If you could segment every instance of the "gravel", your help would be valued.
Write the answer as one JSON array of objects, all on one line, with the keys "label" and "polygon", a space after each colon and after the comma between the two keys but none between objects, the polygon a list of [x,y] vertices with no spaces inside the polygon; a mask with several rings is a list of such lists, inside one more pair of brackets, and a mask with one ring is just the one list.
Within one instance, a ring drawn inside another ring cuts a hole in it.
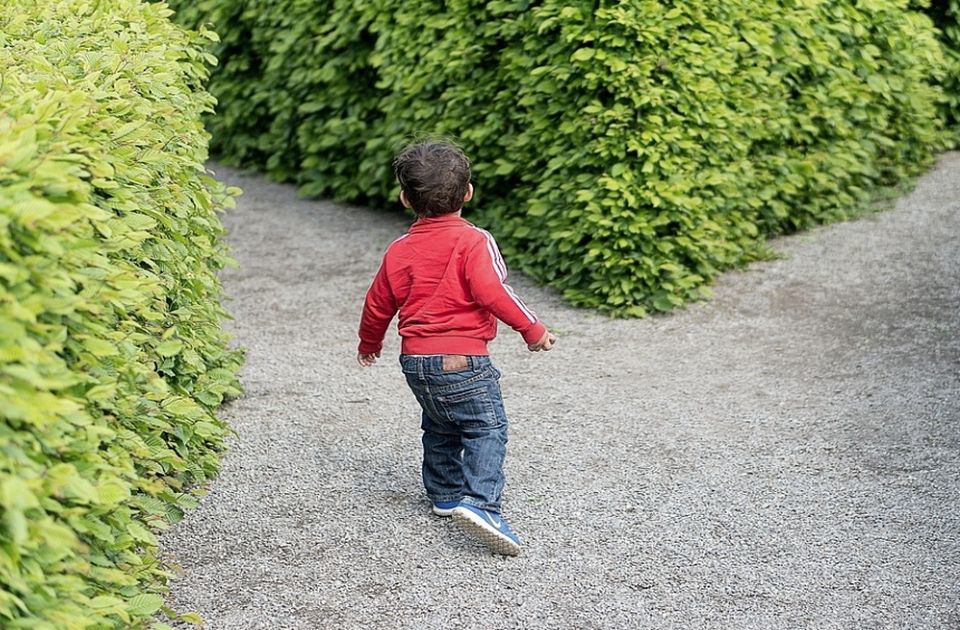
[{"label": "gravel", "polygon": [[757,628],[959,628],[960,618],[960,153],[948,153],[894,209],[773,242],[782,257],[719,278],[714,299],[665,316],[621,322],[565,305],[554,293],[515,275],[513,285],[561,337],[554,352],[532,354],[508,328],[493,345],[511,424],[504,512],[526,545],[520,558],[493,557],[445,520],[431,515],[419,481],[419,411],[396,364],[399,340],[391,329],[381,363],[365,371],[355,363],[356,330],[362,298],[386,245],[408,224],[401,215],[297,198],[294,188],[212,164],[219,177],[247,191],[225,220],[239,268],[224,273],[237,343],[249,349],[243,379],[248,393],[223,410],[237,432],[219,476],[198,508],[162,539],[164,554],[182,567],[168,602],[179,611],[196,610],[216,629],[412,628]]}]

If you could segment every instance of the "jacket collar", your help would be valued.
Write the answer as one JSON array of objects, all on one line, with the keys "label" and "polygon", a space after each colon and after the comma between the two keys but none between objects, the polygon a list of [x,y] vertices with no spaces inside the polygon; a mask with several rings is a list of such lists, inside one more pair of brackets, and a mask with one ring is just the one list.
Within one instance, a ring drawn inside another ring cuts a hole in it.
[{"label": "jacket collar", "polygon": [[464,223],[470,225],[467,221],[457,214],[447,214],[442,216],[423,218],[418,218],[411,227],[411,229],[428,229],[432,227],[448,226],[459,223]]}]

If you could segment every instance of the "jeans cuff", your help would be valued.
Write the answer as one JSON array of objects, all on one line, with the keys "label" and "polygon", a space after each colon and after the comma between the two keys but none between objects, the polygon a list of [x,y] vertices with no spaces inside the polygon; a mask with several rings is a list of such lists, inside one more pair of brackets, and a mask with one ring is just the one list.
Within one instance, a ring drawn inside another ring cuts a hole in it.
[{"label": "jeans cuff", "polygon": [[436,495],[427,493],[428,498],[434,503],[442,502],[461,501],[463,497],[462,498],[462,494]]},{"label": "jeans cuff", "polygon": [[462,497],[461,502],[477,508],[499,514],[501,512],[499,503],[492,503],[486,502],[470,497]]}]

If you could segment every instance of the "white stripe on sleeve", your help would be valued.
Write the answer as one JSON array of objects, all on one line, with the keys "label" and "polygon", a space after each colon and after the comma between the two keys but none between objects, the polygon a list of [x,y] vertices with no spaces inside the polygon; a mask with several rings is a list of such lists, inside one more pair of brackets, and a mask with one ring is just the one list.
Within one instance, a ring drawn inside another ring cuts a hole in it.
[{"label": "white stripe on sleeve", "polygon": [[537,317],[523,302],[515,293],[513,289],[506,283],[507,277],[507,269],[494,239],[492,235],[488,232],[479,228],[475,228],[484,235],[488,251],[497,276],[506,293],[531,323],[537,323]]}]

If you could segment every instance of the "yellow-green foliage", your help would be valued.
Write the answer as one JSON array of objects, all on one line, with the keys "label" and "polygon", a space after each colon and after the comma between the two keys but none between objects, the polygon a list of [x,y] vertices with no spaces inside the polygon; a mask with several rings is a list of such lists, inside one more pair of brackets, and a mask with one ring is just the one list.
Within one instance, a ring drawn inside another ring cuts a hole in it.
[{"label": "yellow-green foliage", "polygon": [[167,573],[157,558],[155,532],[182,517],[182,510],[196,504],[195,488],[216,472],[227,427],[213,414],[224,397],[238,394],[239,353],[226,349],[216,272],[227,262],[217,212],[232,200],[231,193],[204,173],[207,137],[199,119],[215,102],[200,86],[207,74],[200,37],[171,24],[166,7],[129,0],[18,0],[2,2],[0,13],[0,625],[4,628],[124,628],[145,626],[164,602],[159,594]]},{"label": "yellow-green foliage", "polygon": [[229,160],[266,169],[274,177],[298,182],[304,193],[377,204],[394,204],[397,190],[390,167],[391,155],[415,133],[442,133],[460,138],[474,162],[478,196],[469,209],[473,218],[493,229],[513,264],[562,291],[572,302],[627,316],[668,309],[701,295],[718,272],[758,256],[765,236],[842,218],[868,197],[868,190],[922,170],[942,144],[937,81],[946,67],[930,18],[908,9],[906,0],[725,0],[718,2],[635,0],[602,3],[565,0],[475,2],[471,0],[175,0],[179,18],[189,24],[211,22],[224,38],[217,50],[222,63],[209,88],[221,100],[218,115],[209,120],[217,149]]},{"label": "yellow-green foliage", "polygon": [[947,68],[940,82],[946,97],[942,107],[944,117],[953,130],[955,144],[960,147],[960,0],[912,0],[911,4],[924,11],[931,17],[940,31],[940,40],[943,46],[947,64]]}]

